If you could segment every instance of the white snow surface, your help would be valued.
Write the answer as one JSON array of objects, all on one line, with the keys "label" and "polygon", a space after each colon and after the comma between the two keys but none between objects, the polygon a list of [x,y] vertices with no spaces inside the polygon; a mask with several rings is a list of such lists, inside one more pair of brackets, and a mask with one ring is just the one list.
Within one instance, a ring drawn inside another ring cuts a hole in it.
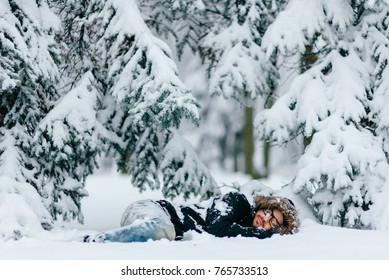
[{"label": "white snow surface", "polygon": [[[82,243],[79,239],[86,233],[96,233],[118,227],[122,213],[131,202],[144,198],[161,199],[162,195],[158,192],[147,191],[140,193],[130,186],[128,177],[112,173],[98,173],[88,178],[86,187],[90,196],[83,200],[83,209],[85,216],[85,223],[81,225],[74,223],[69,224],[59,223],[57,228],[51,232],[42,232],[30,237],[24,237],[18,241],[10,240],[6,241],[0,240],[0,259],[7,260],[100,260],[104,259],[115,260],[133,259],[138,260],[200,260],[204,259],[221,260],[253,260],[257,259],[280,260],[290,259],[295,260],[367,260],[389,259],[389,230],[357,230],[319,225],[304,202],[284,189],[280,189],[290,178],[275,176],[263,182],[264,191],[275,191],[279,194],[291,198],[295,203],[299,211],[302,222],[300,232],[294,235],[284,236],[274,235],[269,239],[261,240],[254,238],[237,237],[233,238],[218,238],[206,233],[199,234],[195,232],[191,232],[185,235],[183,241],[170,241],[164,240],[141,243]],[[226,174],[222,172],[212,172],[219,184],[236,182],[247,185],[248,178],[239,174]],[[174,203],[191,203],[197,200],[184,202],[178,198]],[[252,186],[259,186],[257,182],[248,186],[247,191]],[[228,191],[228,187],[224,187],[223,192]],[[269,189],[270,184],[274,190]]]}]

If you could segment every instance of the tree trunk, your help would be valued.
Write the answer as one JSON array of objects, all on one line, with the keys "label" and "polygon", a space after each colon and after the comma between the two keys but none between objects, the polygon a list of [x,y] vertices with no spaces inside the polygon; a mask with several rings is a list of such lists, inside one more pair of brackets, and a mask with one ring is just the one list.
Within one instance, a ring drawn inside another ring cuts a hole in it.
[{"label": "tree trunk", "polygon": [[[266,178],[269,176],[270,172],[270,162],[271,146],[270,142],[269,142],[265,139],[263,142],[263,158],[264,174],[261,174],[261,177],[265,177]],[[270,109],[273,105],[274,101],[270,98],[269,99],[266,103],[266,109]]]},{"label": "tree trunk", "polygon": [[254,157],[255,147],[254,143],[253,126],[253,108],[251,107],[245,107],[244,110],[244,118],[245,118],[243,135],[244,139],[244,145],[245,167],[245,173],[251,175],[254,179],[255,177],[256,179],[257,175],[255,172],[254,165]]},{"label": "tree trunk", "polygon": [[237,132],[234,136],[235,137],[233,154],[233,162],[234,172],[236,172],[243,171],[241,167],[240,160],[242,156],[242,134],[241,132]]}]

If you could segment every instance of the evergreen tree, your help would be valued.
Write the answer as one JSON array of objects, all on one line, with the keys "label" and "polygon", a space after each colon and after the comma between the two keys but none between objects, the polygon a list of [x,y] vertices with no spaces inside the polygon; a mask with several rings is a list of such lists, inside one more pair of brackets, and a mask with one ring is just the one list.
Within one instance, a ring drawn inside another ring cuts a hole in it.
[{"label": "evergreen tree", "polygon": [[192,195],[199,195],[203,199],[207,199],[220,193],[215,182],[210,174],[208,169],[201,163],[189,142],[184,139],[178,134],[174,133],[173,137],[165,147],[164,156],[161,166],[164,176],[164,186],[162,190],[165,197],[174,198],[181,194],[186,198],[188,198]]},{"label": "evergreen tree", "polygon": [[[163,150],[170,137],[170,128],[179,126],[182,119],[187,118],[197,125],[199,120],[197,109],[197,103],[180,79],[169,49],[163,42],[153,36],[143,21],[135,1],[105,1],[90,0],[86,1],[57,1],[55,6],[64,21],[63,38],[63,64],[61,68],[64,82],[63,91],[64,97],[42,124],[38,138],[44,138],[48,147],[39,154],[48,161],[55,163],[56,168],[50,168],[50,172],[57,171],[55,187],[60,194],[66,175],[72,185],[74,206],[78,209],[86,176],[92,173],[96,165],[96,156],[103,152],[112,154],[116,157],[119,169],[132,175],[132,182],[139,190],[159,188],[160,164],[164,157]],[[55,120],[65,120],[63,124],[53,125]],[[54,131],[61,129],[62,136]],[[85,107],[81,113],[77,108]],[[64,159],[66,164],[58,164]],[[71,157],[72,163],[66,163]],[[81,217],[79,212],[76,216]]]},{"label": "evergreen tree", "polygon": [[306,55],[308,48],[318,58],[292,82],[288,91],[276,101],[273,107],[259,114],[256,120],[256,125],[261,137],[282,144],[301,135],[311,139],[298,163],[298,170],[293,185],[294,190],[304,195],[312,205],[320,221],[325,224],[359,228],[379,228],[379,221],[373,216],[380,217],[375,208],[386,185],[388,170],[388,162],[382,147],[382,142],[375,132],[375,126],[371,118],[371,101],[374,97],[371,78],[373,61],[371,54],[370,34],[366,32],[373,19],[379,18],[379,9],[374,9],[365,1],[291,1],[264,36],[264,43],[269,54],[276,51],[285,56]]},{"label": "evergreen tree", "polygon": [[[260,96],[268,97],[271,93],[275,86],[277,81],[277,72],[273,65],[266,58],[264,53],[261,48],[261,43],[263,32],[270,23],[272,19],[267,7],[264,5],[263,1],[232,1],[233,5],[228,0],[224,9],[230,16],[230,20],[226,26],[216,26],[213,32],[208,36],[203,44],[207,50],[209,60],[210,82],[210,93],[234,99],[243,104],[248,106],[252,105],[250,101]],[[262,73],[262,75],[257,75],[257,73]]]},{"label": "evergreen tree", "polygon": [[145,0],[140,2],[140,7],[145,17],[146,23],[161,36],[167,39],[174,37],[178,57],[181,58],[186,47],[190,47],[191,51],[195,53],[201,49],[199,44],[204,36],[206,35],[212,25],[211,21],[215,18],[210,11],[210,7],[215,7],[216,0],[205,1],[201,0]]},{"label": "evergreen tree", "polygon": [[79,82],[77,86],[67,93],[45,117],[40,124],[35,135],[35,142],[41,144],[33,149],[38,157],[43,178],[40,184],[44,187],[46,194],[45,201],[48,209],[55,220],[59,215],[65,220],[77,219],[82,223],[83,217],[81,210],[81,199],[88,194],[84,188],[86,177],[92,173],[97,165],[96,158],[103,152],[110,135],[97,119],[97,113],[101,99],[101,94],[95,86],[97,84],[91,72],[87,72]]},{"label": "evergreen tree", "polygon": [[[382,138],[383,144],[383,149],[387,159],[389,159],[389,116],[388,112],[389,100],[388,92],[389,88],[388,79],[389,72],[387,67],[389,60],[389,7],[381,5],[377,1],[372,7],[376,10],[371,16],[367,18],[365,27],[366,38],[369,38],[371,55],[375,61],[373,75],[373,90],[374,96],[370,108],[370,116],[373,121],[374,130],[377,135]],[[374,195],[371,200],[375,202],[371,207],[373,213],[372,217],[374,228],[389,228],[389,209],[388,205],[389,189],[387,186],[382,186]]]},{"label": "evergreen tree", "polygon": [[41,197],[48,197],[47,191],[40,184],[41,177],[40,166],[37,159],[32,152],[32,148],[40,145],[33,139],[36,127],[51,108],[58,95],[55,89],[58,78],[57,57],[57,51],[53,36],[53,30],[50,26],[58,27],[58,20],[55,15],[51,13],[45,1],[38,2],[31,0],[22,1],[11,0],[2,2],[0,8],[0,149],[0,234],[4,239],[11,238],[16,238],[42,227],[49,228],[52,222],[52,218],[42,202]]},{"label": "evergreen tree", "polygon": [[[241,120],[241,132],[234,134],[239,137],[236,142],[243,142],[242,148],[244,155],[245,172],[257,177],[254,167],[254,158],[253,112],[255,105],[254,100],[260,96],[265,100],[269,99],[277,85],[278,75],[271,58],[267,58],[261,47],[262,37],[267,27],[273,20],[274,16],[284,1],[278,1],[277,4],[270,1],[254,0],[247,1],[229,1],[223,2],[222,19],[215,25],[213,30],[205,39],[203,46],[207,59],[210,81],[209,90],[211,94],[220,96],[237,101],[234,112],[239,112],[237,117]],[[239,106],[244,107],[239,111]]]},{"label": "evergreen tree", "polygon": [[[148,0],[143,2],[142,7],[147,15],[148,22],[159,34],[175,36],[177,54],[181,59],[185,47],[189,46],[194,53],[198,52],[203,61],[208,67],[209,80],[210,86],[208,90],[212,97],[202,98],[204,121],[209,126],[223,125],[222,129],[216,131],[203,130],[200,142],[209,144],[216,150],[222,150],[214,155],[226,170],[245,171],[254,176],[258,175],[254,170],[254,157],[253,112],[257,102],[253,102],[258,96],[262,96],[265,101],[272,95],[277,82],[277,72],[273,65],[273,58],[266,58],[261,48],[261,39],[266,29],[285,4],[286,1],[270,1],[264,0],[250,1],[225,1],[215,0],[209,1],[193,0],[189,1],[167,0]],[[212,161],[216,160],[210,158],[210,154],[198,148],[200,154],[207,154],[203,158]],[[222,100],[218,96],[229,99],[228,105]],[[269,157],[269,147],[264,152]],[[216,119],[218,123],[210,123]],[[220,134],[221,130],[225,132]]]}]

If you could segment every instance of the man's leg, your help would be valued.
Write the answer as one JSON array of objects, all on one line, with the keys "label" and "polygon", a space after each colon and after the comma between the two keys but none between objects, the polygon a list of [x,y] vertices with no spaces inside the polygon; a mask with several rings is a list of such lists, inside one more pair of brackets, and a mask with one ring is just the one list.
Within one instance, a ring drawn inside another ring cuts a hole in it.
[{"label": "man's leg", "polygon": [[175,240],[175,233],[174,226],[170,220],[170,217],[160,205],[151,200],[141,200],[133,203],[125,210],[121,219],[121,228],[112,230],[99,234],[93,238],[89,236],[84,238],[84,242],[144,242],[148,240],[159,240],[165,238],[169,240]]},{"label": "man's leg", "polygon": [[175,236],[174,228],[172,224],[166,223],[162,220],[158,218],[153,218],[151,219],[139,220],[127,226],[113,230],[108,231],[98,235],[94,239],[95,242],[107,242],[105,241],[114,242],[144,242],[148,240],[158,240],[163,239],[174,240]]}]

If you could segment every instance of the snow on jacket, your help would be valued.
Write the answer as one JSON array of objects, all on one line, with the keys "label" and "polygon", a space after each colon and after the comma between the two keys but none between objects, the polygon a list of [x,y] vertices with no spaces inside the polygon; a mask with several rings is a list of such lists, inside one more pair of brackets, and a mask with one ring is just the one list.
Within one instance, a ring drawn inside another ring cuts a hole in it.
[{"label": "snow on jacket", "polygon": [[176,240],[181,240],[185,232],[192,230],[200,233],[205,231],[218,237],[234,237],[238,236],[251,237],[255,237],[261,239],[271,237],[272,233],[261,228],[254,228],[252,224],[255,213],[254,207],[250,205],[247,199],[243,194],[235,192],[230,192],[219,197],[212,199],[206,207],[196,204],[192,206],[174,206],[170,203],[164,200],[157,201],[169,214],[176,231]]}]

